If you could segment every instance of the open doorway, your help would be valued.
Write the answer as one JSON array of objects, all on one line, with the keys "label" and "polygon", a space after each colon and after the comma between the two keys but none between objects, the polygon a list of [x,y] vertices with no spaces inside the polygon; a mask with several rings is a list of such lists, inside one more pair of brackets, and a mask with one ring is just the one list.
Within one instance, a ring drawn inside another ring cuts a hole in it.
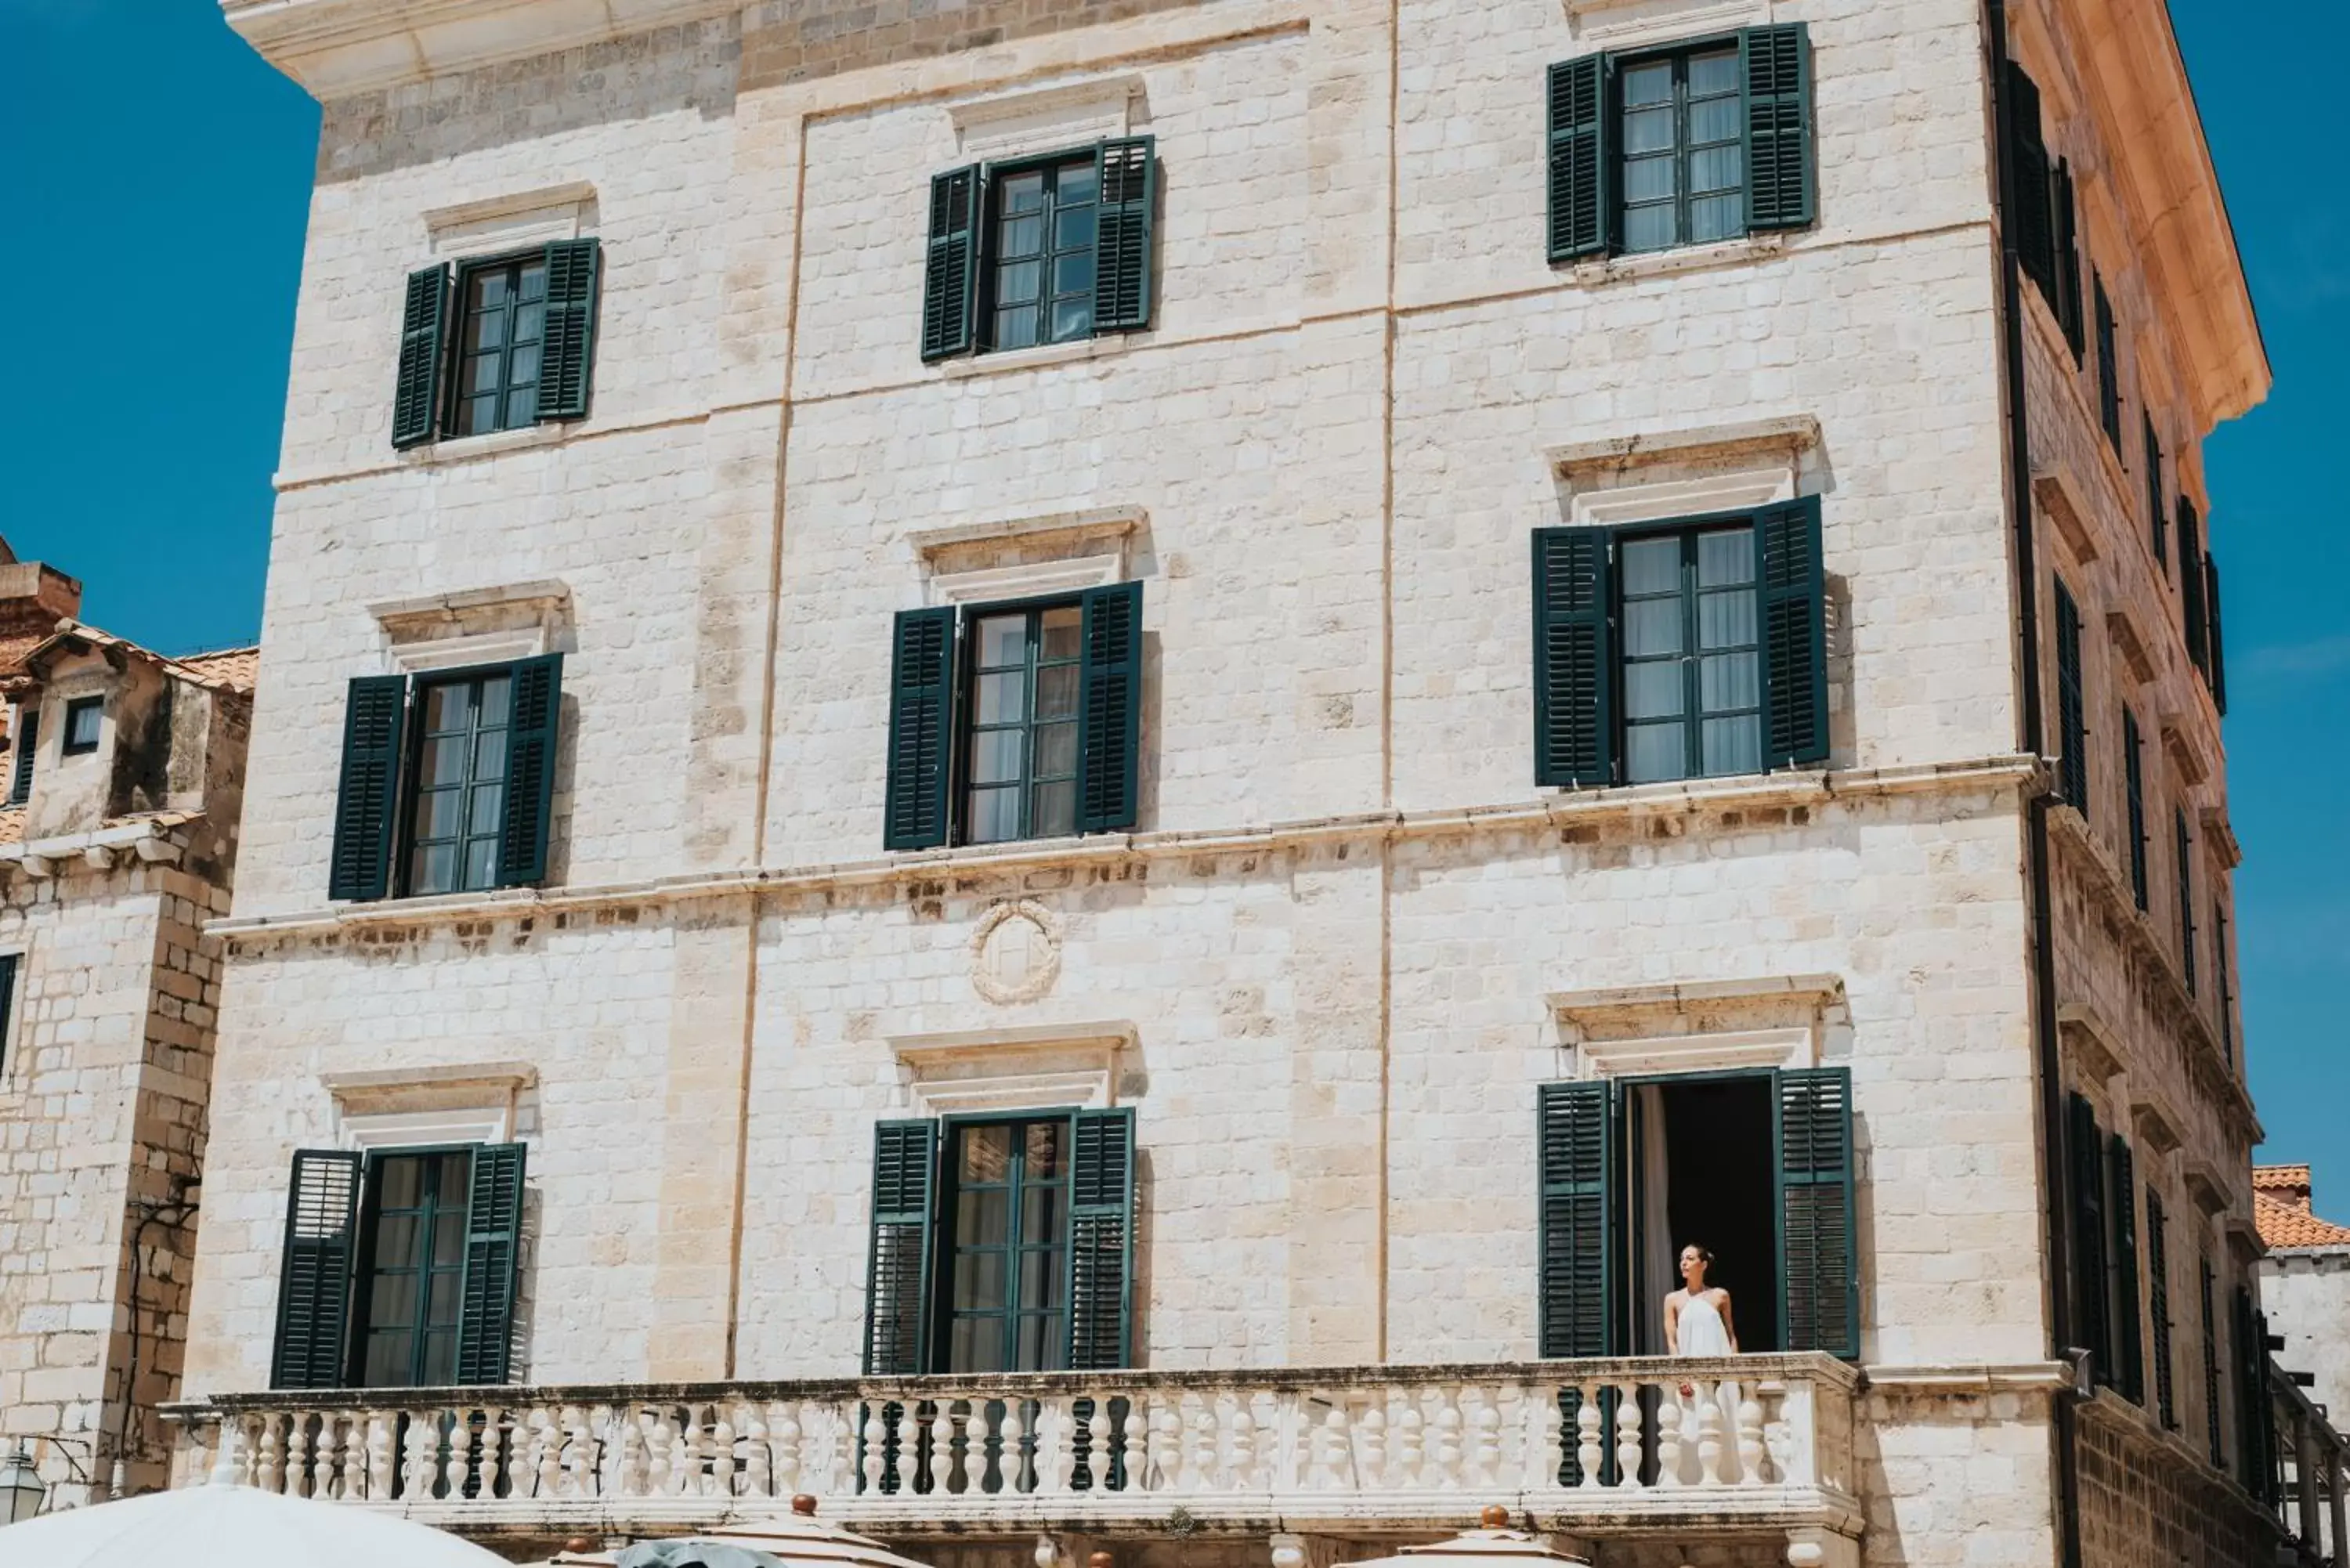
[{"label": "open doorway", "polygon": [[1626,1209],[1617,1231],[1626,1252],[1620,1277],[1628,1281],[1629,1345],[1640,1355],[1665,1355],[1662,1300],[1680,1284],[1677,1263],[1680,1247],[1693,1241],[1706,1245],[1716,1256],[1709,1282],[1731,1292],[1740,1349],[1750,1354],[1782,1348],[1773,1078],[1766,1072],[1638,1079],[1626,1082],[1625,1179],[1617,1185]]}]

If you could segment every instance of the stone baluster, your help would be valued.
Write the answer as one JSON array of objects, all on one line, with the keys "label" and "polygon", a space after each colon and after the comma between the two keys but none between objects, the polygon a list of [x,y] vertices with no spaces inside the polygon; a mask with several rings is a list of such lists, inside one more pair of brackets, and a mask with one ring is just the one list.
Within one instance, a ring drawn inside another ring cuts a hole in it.
[{"label": "stone baluster", "polygon": [[862,1492],[868,1497],[878,1497],[881,1491],[885,1467],[886,1405],[877,1401],[868,1405],[863,1434],[863,1452],[861,1456]]},{"label": "stone baluster", "polygon": [[1346,1490],[1350,1477],[1349,1425],[1343,1395],[1333,1395],[1307,1435],[1311,1446],[1307,1489],[1318,1494]]},{"label": "stone baluster", "polygon": [[345,1493],[346,1482],[344,1471],[348,1451],[342,1440],[343,1419],[337,1412],[328,1411],[320,1414],[319,1428],[313,1445],[312,1462],[315,1477],[311,1496],[318,1501],[339,1501]]},{"label": "stone baluster", "polygon": [[1739,1482],[1751,1486],[1763,1484],[1764,1434],[1762,1406],[1754,1397],[1741,1397],[1735,1406],[1735,1444],[1740,1467]]},{"label": "stone baluster", "polygon": [[1407,1490],[1423,1485],[1422,1469],[1425,1462],[1425,1419],[1421,1407],[1421,1394],[1418,1388],[1407,1388],[1401,1392],[1396,1421],[1392,1474],[1395,1485]]},{"label": "stone baluster", "polygon": [[[757,1499],[774,1496],[774,1458],[768,1406],[755,1400],[744,1407],[743,1494]],[[793,1488],[787,1488],[785,1496],[789,1496]]]},{"label": "stone baluster", "polygon": [[1429,1481],[1433,1488],[1449,1490],[1463,1485],[1465,1450],[1462,1413],[1460,1408],[1460,1390],[1439,1386],[1434,1392],[1436,1406],[1430,1457],[1433,1467]]},{"label": "stone baluster", "polygon": [[1720,1384],[1698,1383],[1698,1434],[1697,1446],[1701,1485],[1718,1486],[1723,1483],[1724,1426]]},{"label": "stone baluster", "polygon": [[287,1440],[286,1490],[287,1495],[307,1498],[314,1495],[314,1480],[309,1425],[312,1416],[309,1411],[296,1411],[290,1417]]},{"label": "stone baluster", "polygon": [[1659,1489],[1678,1489],[1686,1484],[1684,1475],[1686,1428],[1691,1414],[1690,1402],[1680,1392],[1681,1384],[1669,1382],[1659,1386],[1657,1442],[1658,1471],[1657,1484]]},{"label": "stone baluster", "polygon": [[998,1495],[1010,1497],[1034,1491],[1036,1482],[1028,1473],[1027,1448],[1030,1437],[1028,1402],[1024,1397],[1009,1396],[1004,1398],[996,1462],[998,1472]]},{"label": "stone baluster", "polygon": [[[650,1431],[646,1433],[647,1446],[646,1479],[642,1496],[661,1497],[670,1494],[674,1433],[666,1409],[655,1412]],[[879,1446],[878,1438],[874,1447],[878,1461]]]},{"label": "stone baluster", "polygon": [[1034,1460],[1036,1493],[1041,1496],[1067,1496],[1074,1459],[1069,1450],[1070,1425],[1066,1399],[1050,1394],[1042,1397],[1035,1420],[1035,1452]]},{"label": "stone baluster", "polygon": [[702,1462],[703,1434],[699,1408],[688,1407],[681,1409],[672,1429],[669,1496],[696,1496],[702,1489],[704,1473]]},{"label": "stone baluster", "polygon": [[1216,1456],[1216,1436],[1208,1399],[1196,1390],[1184,1390],[1178,1396],[1177,1415],[1180,1437],[1176,1481],[1177,1490],[1186,1494],[1198,1493],[1210,1484]]},{"label": "stone baluster", "polygon": [[1386,1482],[1388,1457],[1388,1395],[1384,1390],[1372,1393],[1356,1426],[1357,1439],[1353,1480],[1357,1488],[1366,1493],[1381,1490]]},{"label": "stone baluster", "polygon": [[1479,1487],[1492,1487],[1498,1480],[1500,1461],[1500,1415],[1492,1391],[1474,1385],[1463,1390],[1464,1417],[1468,1429],[1470,1474]]},{"label": "stone baluster", "polygon": [[532,1495],[542,1500],[561,1496],[563,1435],[556,1409],[539,1405],[533,1409],[534,1441],[532,1450],[536,1484]]},{"label": "stone baluster", "polygon": [[1529,1403],[1536,1429],[1534,1445],[1540,1470],[1534,1483],[1534,1490],[1545,1491],[1559,1489],[1565,1460],[1566,1436],[1557,1390],[1545,1384],[1537,1386]]},{"label": "stone baluster", "polygon": [[408,1427],[404,1441],[400,1481],[400,1497],[411,1502],[431,1500],[435,1478],[434,1449],[436,1435],[434,1417],[430,1411],[414,1410],[408,1413]]},{"label": "stone baluster", "polygon": [[1228,1407],[1221,1397],[1217,1402],[1220,1428],[1220,1458],[1214,1484],[1226,1490],[1253,1488],[1255,1479],[1257,1425],[1253,1394],[1243,1389],[1230,1395]]},{"label": "stone baluster", "polygon": [[469,1411],[458,1410],[450,1437],[450,1457],[447,1472],[449,1500],[453,1502],[463,1500],[473,1478],[473,1454],[475,1439]]},{"label": "stone baluster", "polygon": [[830,1479],[817,1473],[819,1467],[809,1465],[811,1456],[802,1421],[803,1407],[797,1400],[785,1400],[769,1407],[767,1426],[771,1453],[771,1489],[768,1495],[788,1498],[801,1491],[804,1484],[811,1492],[829,1489]]},{"label": "stone baluster", "polygon": [[598,1418],[603,1413],[583,1406],[570,1407],[570,1434],[566,1469],[569,1473],[569,1494],[581,1499],[598,1495],[598,1449],[595,1434],[605,1424]]},{"label": "stone baluster", "polygon": [[390,1417],[380,1413],[369,1415],[367,1446],[368,1501],[388,1501],[392,1497],[394,1470],[392,1426]]},{"label": "stone baluster", "polygon": [[[928,1423],[929,1469],[928,1491],[943,1496],[951,1491],[956,1469],[953,1410],[955,1401],[951,1397],[941,1397],[933,1403],[931,1415]],[[901,1469],[910,1468],[917,1473],[913,1478],[901,1477],[901,1490],[914,1490],[909,1480],[919,1479],[919,1466],[909,1467],[901,1459]],[[910,1428],[916,1424],[910,1420]]]},{"label": "stone baluster", "polygon": [[279,1417],[273,1412],[261,1417],[260,1435],[255,1452],[255,1484],[259,1490],[275,1494],[281,1491],[283,1483]]},{"label": "stone baluster", "polygon": [[501,1495],[501,1485],[509,1495],[513,1490],[508,1470],[508,1428],[511,1419],[511,1411],[504,1407],[492,1407],[484,1412],[484,1427],[482,1434],[477,1490],[478,1499],[488,1501]]},{"label": "stone baluster", "polygon": [[244,1467],[247,1451],[240,1419],[224,1414],[213,1430],[212,1461],[206,1479],[211,1485],[245,1485]]},{"label": "stone baluster", "polygon": [[1577,1460],[1580,1470],[1579,1489],[1595,1490],[1600,1487],[1603,1455],[1601,1432],[1603,1415],[1600,1405],[1598,1385],[1586,1383],[1580,1386],[1580,1398],[1577,1410]]},{"label": "stone baluster", "polygon": [[[1149,1461],[1147,1479],[1137,1483],[1151,1490],[1171,1490],[1176,1487],[1180,1463],[1180,1419],[1174,1392],[1163,1391],[1149,1397],[1147,1433]],[[1145,1397],[1139,1393],[1131,1397],[1134,1408],[1141,1409]]]},{"label": "stone baluster", "polygon": [[736,1440],[736,1428],[732,1418],[733,1408],[722,1406],[716,1409],[711,1437],[712,1459],[708,1491],[720,1498],[732,1499],[737,1494],[736,1478],[739,1463]]},{"label": "stone baluster", "polygon": [[1641,1451],[1641,1414],[1637,1382],[1616,1385],[1618,1397],[1616,1414],[1616,1457],[1618,1474],[1617,1485],[1627,1490],[1638,1488]]}]

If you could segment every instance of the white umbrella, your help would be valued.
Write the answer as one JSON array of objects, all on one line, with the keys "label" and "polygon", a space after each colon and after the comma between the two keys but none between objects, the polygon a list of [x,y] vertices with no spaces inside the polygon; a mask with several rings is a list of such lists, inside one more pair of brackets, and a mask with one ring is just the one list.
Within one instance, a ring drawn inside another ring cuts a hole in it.
[{"label": "white umbrella", "polygon": [[791,1514],[742,1521],[697,1532],[685,1539],[638,1545],[616,1552],[566,1552],[552,1559],[545,1568],[920,1568],[926,1565],[895,1553],[879,1542],[814,1518],[816,1500],[804,1493],[793,1499]]},{"label": "white umbrella", "polygon": [[1482,1527],[1446,1541],[1402,1548],[1395,1556],[1342,1565],[1338,1568],[1589,1568],[1587,1560],[1555,1550],[1534,1534],[1507,1529],[1509,1511],[1500,1505],[1489,1505],[1481,1515]]},{"label": "white umbrella", "polygon": [[8,1568],[509,1568],[504,1560],[452,1534],[363,1508],[273,1494],[255,1488],[217,1482],[50,1514],[0,1530],[0,1563]]}]

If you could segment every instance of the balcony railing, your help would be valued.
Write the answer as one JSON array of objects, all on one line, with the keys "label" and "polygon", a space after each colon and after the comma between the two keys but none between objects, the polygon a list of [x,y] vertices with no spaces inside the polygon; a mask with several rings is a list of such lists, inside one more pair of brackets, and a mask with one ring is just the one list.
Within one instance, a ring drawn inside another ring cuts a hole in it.
[{"label": "balcony railing", "polygon": [[228,1396],[178,1406],[177,1483],[224,1478],[274,1491],[387,1508],[471,1533],[593,1528],[656,1533],[780,1507],[800,1491],[820,1498],[827,1518],[883,1529],[1165,1531],[1180,1512],[1196,1529],[1447,1528],[1503,1501],[1554,1528],[1603,1533],[1665,1521],[1702,1531],[1794,1528],[1858,1532],[1851,1464],[1855,1371],[1825,1355],[1798,1353],[1711,1360],[1622,1359],[1461,1366],[1386,1366],[1217,1372],[1050,1374],[791,1384],[407,1390]]},{"label": "balcony railing", "polygon": [[2265,1364],[2279,1466],[2272,1493],[2268,1499],[2290,1544],[2290,1560],[2311,1568],[2350,1568],[2350,1440],[2333,1426],[2329,1412],[2312,1400],[2293,1376],[2269,1359]]}]

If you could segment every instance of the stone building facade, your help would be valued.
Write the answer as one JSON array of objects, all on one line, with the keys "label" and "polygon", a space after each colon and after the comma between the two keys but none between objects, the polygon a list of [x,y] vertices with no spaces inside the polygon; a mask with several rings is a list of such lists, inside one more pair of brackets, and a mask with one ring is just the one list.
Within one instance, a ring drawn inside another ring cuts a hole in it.
[{"label": "stone building facade", "polygon": [[2323,1407],[2336,1430],[2350,1433],[2350,1228],[2324,1219],[2315,1212],[2311,1169],[2306,1164],[2255,1167],[2256,1216],[2267,1251],[2261,1263],[2262,1293],[2272,1330],[2285,1342],[2279,1358],[2289,1367],[2312,1375],[2311,1397]]},{"label": "stone building facade", "polygon": [[170,659],[78,622],[80,585],[44,563],[17,561],[0,543],[0,690],[7,703],[6,793],[0,809],[0,1446],[32,1458],[56,1505],[164,1484],[171,1438],[155,1411],[179,1391],[220,972],[218,947],[203,927],[228,911],[256,655],[251,649]]},{"label": "stone building facade", "polygon": [[[2230,928],[2221,652],[2199,442],[2265,394],[2267,365],[2167,16],[2154,0],[1141,0],[908,5],[225,2],[227,19],[325,106],[271,565],[252,820],[234,913],[190,1364],[184,1468],[395,1506],[526,1552],[576,1532],[654,1536],[811,1491],[826,1510],[942,1562],[1315,1563],[1469,1522],[1495,1500],[1602,1563],[1868,1563],[2253,1561],[2274,1532]],[[1656,1363],[1678,1241],[1711,1246],[1748,1355]]]}]

